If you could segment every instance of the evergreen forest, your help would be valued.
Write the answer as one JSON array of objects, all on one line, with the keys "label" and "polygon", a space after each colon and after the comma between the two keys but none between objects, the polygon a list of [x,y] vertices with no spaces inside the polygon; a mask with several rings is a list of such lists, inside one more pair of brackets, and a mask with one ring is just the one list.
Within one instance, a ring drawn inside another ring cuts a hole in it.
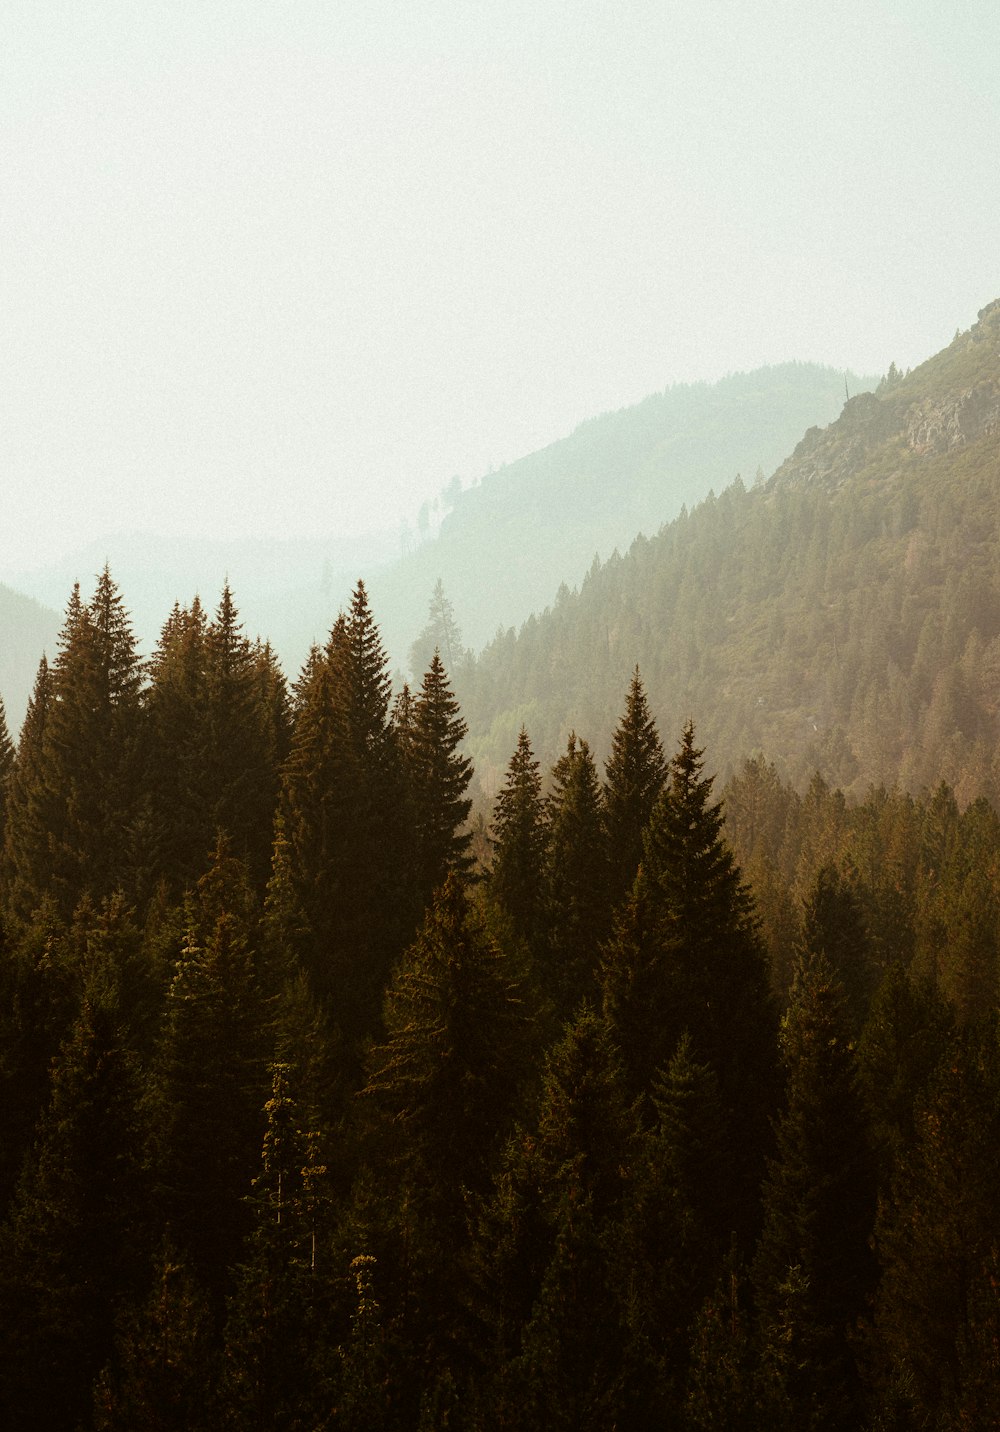
[{"label": "evergreen forest", "polygon": [[[513,731],[489,807],[474,813],[467,725],[445,651],[432,648],[418,682],[397,687],[363,583],[291,683],[267,644],[248,638],[228,586],[215,608],[175,605],[148,662],[141,660],[125,599],[106,569],[90,595],[73,590],[51,661],[42,660],[17,746],[0,719],[0,1414],[17,1432],[149,1432],[631,1429],[946,1432],[1000,1425],[1000,1075],[1000,819],[986,789],[971,798],[946,781],[902,783],[888,755],[883,778],[848,793],[818,770],[796,783],[759,751],[721,767],[704,735],[730,697],[678,718],[650,699],[641,665],[624,673],[612,718],[599,728],[585,703],[550,760],[526,720]],[[748,494],[718,500],[741,522]],[[721,601],[703,619],[728,620]]]}]

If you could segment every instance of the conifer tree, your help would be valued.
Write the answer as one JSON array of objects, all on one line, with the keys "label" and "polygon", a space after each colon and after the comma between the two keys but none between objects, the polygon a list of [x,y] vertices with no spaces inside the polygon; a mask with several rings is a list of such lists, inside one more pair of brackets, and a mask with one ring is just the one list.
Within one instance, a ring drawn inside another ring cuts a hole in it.
[{"label": "conifer tree", "polygon": [[163,628],[149,665],[150,685],[144,701],[151,828],[156,878],[165,881],[170,895],[177,900],[202,870],[214,836],[206,808],[210,790],[207,731],[208,709],[206,633],[208,620],[197,596],[189,608],[174,607]]},{"label": "conifer tree", "polygon": [[859,905],[850,884],[833,864],[824,864],[817,872],[803,909],[803,943],[806,951],[826,958],[843,989],[852,1032],[857,1034],[867,1012],[872,992],[872,972],[868,941]]},{"label": "conifer tree", "polygon": [[752,1272],[765,1361],[770,1357],[777,1401],[791,1410],[791,1426],[839,1429],[858,1425],[860,1391],[850,1340],[875,1279],[870,1244],[875,1208],[875,1175],[842,989],[822,953],[803,960],[796,972],[789,1009],[783,1021],[781,1043],[786,1075],[785,1104],[776,1124],[776,1155],[770,1162],[764,1193],[764,1225]]},{"label": "conifer tree", "polygon": [[300,906],[309,925],[308,969],[317,992],[330,1005],[354,1050],[377,1027],[387,973],[412,927],[405,854],[408,840],[407,809],[398,747],[390,716],[390,685],[385,654],[362,583],[357,586],[348,615],[337,618],[323,653],[311,659],[297,688],[295,722],[290,753],[284,767],[282,809]]},{"label": "conifer tree", "polygon": [[385,1156],[440,1220],[440,1232],[453,1236],[453,1219],[461,1212],[465,1189],[485,1191],[496,1143],[510,1117],[520,1081],[525,1018],[518,981],[507,957],[487,935],[470,907],[461,879],[452,871],[436,895],[419,934],[395,972],[386,996],[385,1041],[372,1049],[363,1098],[379,1111],[388,1133]]},{"label": "conifer tree", "polygon": [[209,1301],[166,1238],[155,1263],[152,1285],[144,1304],[138,1310],[128,1307],[120,1313],[112,1355],[94,1386],[93,1432],[217,1432],[219,1365],[214,1323]]},{"label": "conifer tree", "polygon": [[[74,588],[60,638],[60,652],[51,673],[39,762],[41,796],[33,802],[48,853],[46,886],[68,917],[85,891],[97,899],[131,883],[139,791],[141,673],[133,631],[118,590],[105,567],[91,602],[85,606]],[[31,890],[28,902],[37,903],[41,891]]]},{"label": "conifer tree", "polygon": [[458,751],[468,728],[462,719],[439,654],[436,650],[417,697],[409,733],[410,756],[409,771],[414,813],[418,896],[424,906],[451,871],[466,874],[472,863],[468,851],[470,834],[462,829],[472,804],[465,793],[472,776],[472,761]]},{"label": "conifer tree", "polygon": [[607,763],[604,790],[604,818],[608,846],[611,902],[615,905],[622,900],[633,882],[642,857],[644,832],[666,779],[666,762],[654,721],[650,715],[644,688],[636,666],[627,695],[625,709],[613,737],[612,750]]},{"label": "conifer tree", "polygon": [[8,729],[2,697],[0,697],[0,854],[3,849],[6,824],[6,814],[9,786],[12,778],[15,760],[15,751]]},{"label": "conifer tree", "polygon": [[248,1226],[244,1194],[252,1178],[261,1138],[260,1124],[266,1086],[265,1065],[269,1043],[268,1016],[255,965],[248,875],[223,842],[189,905],[186,939],[168,992],[150,1111],[154,1162],[162,1214],[171,1237],[199,1281],[218,1296]]},{"label": "conifer tree", "polygon": [[42,656],[22,727],[15,761],[7,787],[5,834],[2,856],[3,888],[6,912],[23,920],[28,919],[46,892],[50,866],[49,835],[51,820],[45,779],[44,743],[49,709],[52,699],[52,676],[47,659]]},{"label": "conifer tree", "polygon": [[453,872],[437,892],[418,936],[397,967],[386,998],[385,1040],[371,1049],[361,1111],[367,1122],[376,1203],[368,1216],[360,1210],[367,1243],[397,1287],[399,1328],[410,1356],[417,1360],[406,1381],[440,1372],[449,1347],[459,1340],[466,1313],[456,1295],[464,1280],[463,1266],[467,1257],[466,1208],[471,1198],[485,1193],[513,1112],[523,1075],[525,1020],[518,981],[505,954],[488,936],[469,904],[459,877]]},{"label": "conifer tree", "polygon": [[566,751],[552,769],[552,789],[546,801],[548,928],[547,968],[542,972],[542,983],[561,1019],[566,1019],[581,998],[596,996],[596,972],[599,948],[608,928],[608,866],[604,834],[601,790],[589,745],[571,732]]},{"label": "conifer tree", "polygon": [[265,1106],[266,1121],[260,1167],[251,1196],[253,1224],[229,1305],[226,1332],[225,1421],[234,1428],[257,1426],[278,1429],[318,1424],[330,1399],[332,1369],[321,1372],[317,1353],[327,1342],[320,1324],[320,1281],[316,1275],[315,1179],[308,1178],[308,1137],[300,1126],[297,1106],[290,1087],[288,1065],[272,1065],[272,1092]]},{"label": "conifer tree", "polygon": [[438,578],[431,598],[428,622],[410,649],[410,664],[414,677],[427,670],[435,650],[439,652],[448,674],[453,678],[468,654],[463,646],[460,631],[454,615],[453,605],[445,594],[442,580]]},{"label": "conifer tree", "polygon": [[724,840],[722,807],[711,802],[712,777],[703,777],[703,752],[695,746],[693,727],[689,722],[670,766],[670,782],[659,799],[647,831],[636,895],[648,904],[648,918],[661,951],[665,991],[661,1005],[667,1024],[663,1032],[674,1044],[685,1030],[690,1034],[693,1058],[709,1063],[716,1074],[730,1141],[731,1169],[729,1184],[734,1225],[748,1228],[759,1183],[775,1080],[774,1018],[768,993],[766,957],[758,933],[751,895]]},{"label": "conifer tree", "polygon": [[506,1356],[492,1397],[508,1425],[559,1427],[643,1426],[634,1399],[643,1382],[636,1375],[628,1321],[623,1229],[636,1152],[636,1126],[623,1095],[616,1056],[604,1022],[583,1004],[547,1060],[536,1130],[513,1141],[494,1202],[481,1225],[493,1248],[480,1254],[481,1279],[489,1289],[497,1339]]},{"label": "conifer tree", "polygon": [[99,961],[90,973],[77,1017],[53,1067],[50,1103],[40,1124],[36,1146],[24,1166],[8,1221],[0,1234],[0,1342],[5,1350],[0,1371],[0,1403],[11,1426],[45,1432],[58,1427],[74,1428],[88,1416],[92,1383],[111,1351],[115,1302],[136,1289],[145,1263],[145,1193],[140,1163],[138,1068],[122,1025],[114,967],[107,961]]},{"label": "conifer tree", "polygon": [[526,729],[522,725],[515,751],[510,761],[505,782],[497,794],[493,814],[493,856],[489,879],[490,895],[508,921],[516,938],[526,943],[531,950],[536,950],[544,925],[544,861],[546,840],[544,804],[542,800],[539,762],[535,759]]},{"label": "conifer tree", "polygon": [[876,1238],[883,1271],[875,1306],[876,1347],[884,1392],[904,1386],[911,1409],[931,1419],[964,1402],[969,1392],[968,1338],[976,1336],[984,1309],[970,1310],[970,1296],[994,1265],[1000,1198],[996,1151],[1000,1137],[1000,1057],[993,1019],[966,1029],[937,1070],[917,1112],[914,1143],[899,1159],[891,1195],[880,1207]]}]

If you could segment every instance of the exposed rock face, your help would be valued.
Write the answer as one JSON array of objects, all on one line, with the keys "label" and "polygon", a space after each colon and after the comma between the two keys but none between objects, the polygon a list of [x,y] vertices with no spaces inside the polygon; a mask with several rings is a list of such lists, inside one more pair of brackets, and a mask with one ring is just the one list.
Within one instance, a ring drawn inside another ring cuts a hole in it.
[{"label": "exposed rock face", "polygon": [[892,443],[920,457],[949,452],[985,438],[1000,438],[1000,299],[981,309],[976,325],[914,374],[846,401],[840,417],[826,429],[810,428],[791,455],[772,476],[771,484],[838,487],[861,470],[879,447]]},{"label": "exposed rock face", "polygon": [[1000,388],[996,382],[984,381],[949,401],[936,403],[929,400],[915,405],[908,411],[905,432],[907,447],[920,454],[953,450],[986,435],[994,435],[1000,432]]}]

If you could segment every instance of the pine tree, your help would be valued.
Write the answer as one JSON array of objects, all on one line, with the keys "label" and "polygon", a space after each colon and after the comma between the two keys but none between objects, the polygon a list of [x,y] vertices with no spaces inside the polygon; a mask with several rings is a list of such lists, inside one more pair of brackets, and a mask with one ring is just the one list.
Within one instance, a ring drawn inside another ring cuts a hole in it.
[{"label": "pine tree", "polygon": [[776,1124],[776,1155],[770,1162],[764,1193],[764,1225],[752,1273],[765,1360],[770,1357],[779,1400],[791,1409],[791,1426],[845,1429],[858,1425],[859,1382],[850,1341],[875,1279],[870,1244],[875,1208],[875,1175],[842,989],[821,953],[801,962],[793,984],[792,1000],[782,1026],[782,1051],[786,1074],[785,1104]]},{"label": "pine tree", "polygon": [[613,737],[612,750],[607,763],[604,790],[604,819],[607,838],[610,872],[610,892],[612,903],[617,904],[623,899],[635,878],[643,854],[643,835],[666,779],[666,762],[654,721],[650,715],[644,688],[636,666],[630,685],[623,714]]},{"label": "pine tree", "polygon": [[515,751],[511,758],[504,785],[497,794],[493,814],[493,855],[488,887],[490,895],[509,923],[514,935],[535,951],[544,927],[544,861],[546,840],[544,804],[542,800],[539,762],[535,759],[526,729],[522,725]]},{"label": "pine tree", "polygon": [[470,834],[462,829],[472,804],[465,794],[472,775],[472,761],[458,752],[466,730],[439,654],[436,650],[414,706],[412,722],[408,733],[410,750],[409,770],[415,826],[418,895],[424,907],[451,871],[466,874],[472,863],[468,851]]}]

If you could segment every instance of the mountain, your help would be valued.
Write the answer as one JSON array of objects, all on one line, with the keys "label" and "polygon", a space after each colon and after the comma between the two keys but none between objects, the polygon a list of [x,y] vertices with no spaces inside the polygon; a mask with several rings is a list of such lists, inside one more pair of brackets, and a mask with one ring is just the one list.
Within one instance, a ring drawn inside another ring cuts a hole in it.
[{"label": "mountain", "polygon": [[975,326],[908,375],[891,370],[875,392],[852,397],[831,425],[811,428],[768,481],[749,488],[740,480],[589,572],[577,592],[562,591],[545,613],[501,634],[461,674],[458,690],[470,728],[469,745],[487,794],[501,777],[523,720],[542,758],[554,760],[572,726],[604,756],[637,662],[668,744],[690,715],[714,765],[725,773],[750,752],[762,752],[799,786],[815,771],[855,795],[884,782],[918,790],[946,778],[964,803],[980,794],[1000,798],[1000,301],[982,310]]},{"label": "mountain", "polygon": [[22,593],[0,583],[0,694],[3,698],[10,735],[16,740],[43,650],[51,659],[55,655],[60,619],[55,612]]},{"label": "mountain", "polygon": [[877,381],[810,364],[788,363],[729,376],[716,383],[677,384],[630,407],[592,418],[563,439],[499,469],[464,491],[455,484],[444,496],[449,509],[434,535],[396,562],[365,574],[386,641],[398,665],[405,667],[409,649],[425,621],[432,591],[440,578],[467,646],[478,649],[496,633],[542,608],[562,582],[577,579],[597,554],[605,558],[631,543],[638,532],[654,533],[683,507],[728,484],[740,473],[749,481],[759,472],[772,472],[810,425],[831,422],[843,405],[845,380],[853,393]]},{"label": "mountain", "polygon": [[39,568],[9,574],[17,587],[62,611],[76,581],[86,597],[92,592],[97,575],[107,563],[124,595],[142,649],[150,652],[176,600],[187,605],[197,593],[208,610],[213,610],[226,581],[232,588],[247,634],[268,638],[294,673],[302,662],[313,639],[323,640],[331,623],[331,609],[348,595],[360,570],[373,568],[398,556],[398,534],[372,533],[363,536],[304,539],[235,539],[227,541],[170,536],[149,532],[114,533]]}]

